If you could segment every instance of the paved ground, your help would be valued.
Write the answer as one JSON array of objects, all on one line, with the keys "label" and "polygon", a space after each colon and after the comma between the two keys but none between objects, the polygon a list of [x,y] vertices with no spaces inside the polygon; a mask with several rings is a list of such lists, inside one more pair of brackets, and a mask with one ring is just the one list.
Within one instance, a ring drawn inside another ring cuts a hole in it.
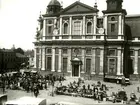
[{"label": "paved ground", "polygon": [[[79,97],[65,96],[61,95],[57,96],[59,95],[56,95],[53,97],[49,95],[51,91],[51,87],[50,86],[50,90],[47,91],[45,90],[40,91],[40,93],[38,97],[41,98],[45,98],[47,99],[47,103],[56,103],[60,101],[66,101],[70,102],[79,103],[87,105],[89,104],[92,105],[93,103],[95,104],[99,102],[92,99],[85,98]],[[121,85],[112,83],[106,83],[106,84],[109,88],[108,94],[109,94],[114,91],[115,92],[117,92],[118,88],[119,89],[125,88],[124,89],[126,92],[128,96],[129,98],[129,96],[132,91],[132,90],[136,93],[137,97],[140,97],[140,93],[137,92],[137,87],[139,86],[140,88],[140,83],[138,82],[133,82],[132,81],[133,85],[125,86],[127,87],[122,87]],[[11,90],[7,90],[7,92],[6,92],[8,95],[8,100],[11,100],[19,98],[23,96],[29,96],[34,97],[33,93],[29,92],[31,93],[24,92],[26,91]],[[97,83],[97,81],[92,81],[94,80],[90,81],[89,80],[84,82],[86,83],[84,84],[90,84]],[[66,81],[62,84],[66,84],[70,82],[71,80],[71,82],[75,79],[70,79]],[[111,103],[109,102],[101,102],[104,103]],[[56,84],[57,86],[57,83]]]}]

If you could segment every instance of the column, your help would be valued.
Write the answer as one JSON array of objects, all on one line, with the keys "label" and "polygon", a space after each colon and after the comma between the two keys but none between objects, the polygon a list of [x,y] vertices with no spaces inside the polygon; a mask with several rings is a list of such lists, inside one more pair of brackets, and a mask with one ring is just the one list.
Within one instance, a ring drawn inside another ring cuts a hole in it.
[{"label": "column", "polygon": [[41,69],[42,65],[42,49],[43,48],[39,47],[39,71]]},{"label": "column", "polygon": [[119,35],[122,35],[122,30],[121,32],[122,28],[122,15],[119,16],[119,21],[118,32],[118,36],[119,34],[118,39],[121,39],[121,36]]},{"label": "column", "polygon": [[85,16],[83,16],[83,30],[82,35],[82,39],[85,39],[85,34],[86,36],[85,29]]},{"label": "column", "polygon": [[60,47],[59,49],[59,61],[58,68],[58,72],[61,72],[62,66],[62,51]]},{"label": "column", "polygon": [[81,73],[85,73],[85,48],[82,48],[82,55],[81,60],[82,58],[82,64],[83,62]]},{"label": "column", "polygon": [[68,51],[68,72],[71,72],[71,48],[69,48]]},{"label": "column", "polygon": [[69,27],[69,36],[70,34],[69,39],[71,39],[72,31],[72,17],[70,15],[69,20],[69,24],[70,22]]},{"label": "column", "polygon": [[138,51],[139,50],[135,49],[134,62],[134,74],[138,74]]},{"label": "column", "polygon": [[123,63],[124,57],[124,49],[120,50],[122,51],[121,54],[121,75],[123,75],[123,67],[124,61]]},{"label": "column", "polygon": [[43,23],[43,35],[42,38],[43,36],[42,40],[45,40],[46,32],[46,20],[44,18]]},{"label": "column", "polygon": [[45,70],[45,47],[42,47],[42,66],[41,70]]},{"label": "column", "polygon": [[91,74],[95,74],[95,48],[93,48],[92,51],[92,59],[91,70]]},{"label": "column", "polygon": [[59,24],[60,26],[59,31],[60,29],[59,38],[60,39],[62,39],[62,17],[60,17],[60,24]]},{"label": "column", "polygon": [[100,70],[99,75],[103,75],[103,65],[104,61],[103,63],[104,55],[104,49],[102,47],[100,50]]},{"label": "column", "polygon": [[124,16],[122,14],[122,35],[124,35]]},{"label": "column", "polygon": [[105,15],[104,19],[104,23],[105,33],[107,36],[107,15]]},{"label": "column", "polygon": [[37,60],[36,62],[37,58],[36,55],[37,57],[37,51],[35,50],[37,50],[35,46],[34,51],[34,68],[36,68],[36,66]]},{"label": "column", "polygon": [[120,47],[117,51],[117,75],[121,75],[121,50]]},{"label": "column", "polygon": [[95,14],[94,17],[93,22],[94,20],[93,25],[94,23],[93,27],[94,25],[93,30],[94,28],[93,32],[94,30],[93,34],[93,36],[94,34],[93,39],[96,40],[96,34],[97,36],[96,32],[97,26],[96,27],[97,23],[97,16]]},{"label": "column", "polygon": [[55,70],[55,48],[52,48],[52,70],[50,71],[54,72]]}]

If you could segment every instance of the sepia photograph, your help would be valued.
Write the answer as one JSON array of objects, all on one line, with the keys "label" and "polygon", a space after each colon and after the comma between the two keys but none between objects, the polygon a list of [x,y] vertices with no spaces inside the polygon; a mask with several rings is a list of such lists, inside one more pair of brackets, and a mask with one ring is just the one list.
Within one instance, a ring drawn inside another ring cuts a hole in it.
[{"label": "sepia photograph", "polygon": [[140,0],[0,0],[0,105],[101,105],[140,105],[140,5]]}]

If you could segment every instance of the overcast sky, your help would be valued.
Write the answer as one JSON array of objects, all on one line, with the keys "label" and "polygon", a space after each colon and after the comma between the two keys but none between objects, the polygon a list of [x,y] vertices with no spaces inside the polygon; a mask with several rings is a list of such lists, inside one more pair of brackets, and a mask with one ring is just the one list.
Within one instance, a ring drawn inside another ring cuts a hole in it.
[{"label": "overcast sky", "polygon": [[[34,47],[33,43],[36,32],[37,22],[38,16],[39,18],[40,10],[43,14],[44,13],[46,12],[46,8],[50,0],[0,0],[0,48],[11,48],[14,44],[16,48],[20,47],[23,49],[33,49]],[[140,8],[139,3],[140,5],[140,0],[122,0],[124,1],[123,6],[123,8],[127,10],[128,15],[133,14],[140,14]],[[97,0],[98,8],[101,11],[106,9],[106,0]],[[60,0],[58,1],[63,2],[63,7],[65,7],[73,3],[78,0]],[[94,6],[95,0],[79,0],[87,5]]]}]

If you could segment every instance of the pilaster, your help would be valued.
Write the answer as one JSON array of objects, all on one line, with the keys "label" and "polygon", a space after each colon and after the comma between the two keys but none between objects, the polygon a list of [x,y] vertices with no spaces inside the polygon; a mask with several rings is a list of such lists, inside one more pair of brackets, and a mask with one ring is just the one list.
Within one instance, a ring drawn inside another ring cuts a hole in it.
[{"label": "pilaster", "polygon": [[100,70],[99,75],[103,75],[103,63],[104,55],[104,51],[103,47],[100,51]]},{"label": "pilaster", "polygon": [[71,48],[69,48],[68,51],[68,72],[71,72]]},{"label": "pilaster", "polygon": [[82,58],[82,64],[83,62],[81,73],[85,73],[85,48],[82,48],[82,55],[81,60]]},{"label": "pilaster", "polygon": [[92,59],[91,70],[91,74],[95,74],[95,48],[93,48],[92,51]]},{"label": "pilaster", "polygon": [[37,63],[37,51],[35,50],[37,50],[35,46],[34,51],[34,68],[38,68],[36,67]]},{"label": "pilaster", "polygon": [[45,70],[45,47],[42,47],[42,66],[41,70]]},{"label": "pilaster", "polygon": [[44,18],[43,23],[43,33],[42,40],[45,40],[46,32],[46,20]]},{"label": "pilaster", "polygon": [[61,37],[62,33],[62,17],[60,17],[60,25],[59,23],[60,27],[59,25],[60,29],[59,27],[60,33],[59,31],[60,36],[59,34],[59,39],[62,39],[62,35]]},{"label": "pilaster", "polygon": [[105,15],[104,18],[104,23],[105,33],[107,36],[107,15]]},{"label": "pilaster", "polygon": [[135,49],[134,62],[134,74],[138,74],[138,51],[139,50]]},{"label": "pilaster", "polygon": [[58,68],[58,72],[61,72],[62,66],[62,51],[60,47],[59,49],[59,63]]},{"label": "pilaster", "polygon": [[82,35],[82,39],[85,39],[85,23],[86,25],[85,21],[86,17],[85,19],[85,14],[83,17],[83,30]]},{"label": "pilaster", "polygon": [[118,49],[117,54],[117,75],[121,75],[121,49]]},{"label": "pilaster", "polygon": [[54,72],[55,70],[55,48],[52,48],[52,70],[50,71]]}]

